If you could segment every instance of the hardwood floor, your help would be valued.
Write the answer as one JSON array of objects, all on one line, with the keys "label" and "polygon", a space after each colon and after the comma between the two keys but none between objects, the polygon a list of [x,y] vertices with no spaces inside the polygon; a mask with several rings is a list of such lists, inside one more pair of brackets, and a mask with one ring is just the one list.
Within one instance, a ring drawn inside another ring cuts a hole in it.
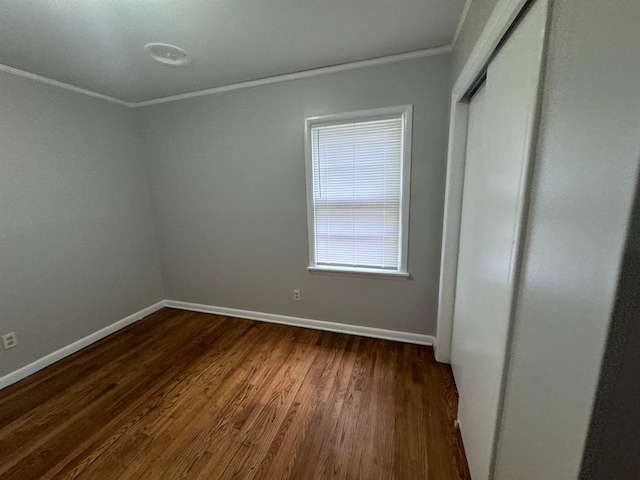
[{"label": "hardwood floor", "polygon": [[470,478],[461,442],[453,426],[457,397],[449,367],[435,363],[431,348],[394,342],[169,309],[164,309],[0,392],[0,479],[224,479],[257,480],[354,479],[441,480]]}]

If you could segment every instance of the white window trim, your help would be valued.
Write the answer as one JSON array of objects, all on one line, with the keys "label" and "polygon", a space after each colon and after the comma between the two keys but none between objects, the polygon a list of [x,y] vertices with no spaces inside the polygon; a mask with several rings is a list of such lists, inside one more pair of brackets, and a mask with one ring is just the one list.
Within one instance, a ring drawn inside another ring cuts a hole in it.
[{"label": "white window trim", "polygon": [[[308,270],[312,273],[359,275],[370,277],[389,277],[406,279],[410,277],[408,270],[409,220],[412,137],[412,127],[413,105],[404,105],[312,117],[305,118],[305,145],[308,231],[309,253],[309,263]],[[339,123],[349,120],[357,121],[398,115],[402,116],[403,132],[403,146],[401,184],[400,236],[399,240],[400,256],[398,270],[390,270],[371,268],[317,265],[315,258],[315,223],[313,197],[313,172],[311,142],[311,130],[313,126]]]}]

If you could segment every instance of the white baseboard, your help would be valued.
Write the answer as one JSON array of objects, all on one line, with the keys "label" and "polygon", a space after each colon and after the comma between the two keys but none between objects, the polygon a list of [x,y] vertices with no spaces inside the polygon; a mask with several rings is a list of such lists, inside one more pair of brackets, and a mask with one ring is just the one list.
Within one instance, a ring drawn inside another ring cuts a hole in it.
[{"label": "white baseboard", "polygon": [[431,346],[435,345],[435,337],[427,335],[391,330],[323,321],[282,315],[251,311],[170,300],[165,300],[165,306],[178,309],[207,313],[287,325],[362,336]]},{"label": "white baseboard", "polygon": [[32,374],[76,352],[117,331],[159,310],[165,306],[164,300],[139,311],[110,325],[46,356],[38,360],[0,378],[0,389],[4,388],[23,379]]},{"label": "white baseboard", "polygon": [[170,300],[164,300],[137,312],[77,341],[0,378],[0,390],[23,379],[32,374],[78,351],[115,332],[165,307],[214,314],[306,328],[398,341],[408,343],[432,346],[436,344],[434,336],[399,331],[360,326],[259,312]]}]

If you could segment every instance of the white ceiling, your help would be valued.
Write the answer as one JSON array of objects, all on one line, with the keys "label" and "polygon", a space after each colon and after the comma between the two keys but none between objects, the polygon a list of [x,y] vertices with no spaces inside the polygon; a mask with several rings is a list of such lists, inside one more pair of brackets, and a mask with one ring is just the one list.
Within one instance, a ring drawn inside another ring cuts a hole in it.
[{"label": "white ceiling", "polygon": [[[0,63],[129,102],[136,102],[278,75],[446,45],[451,43],[466,0],[0,0]],[[151,41],[176,44],[187,51],[194,60],[186,67],[172,67],[155,63],[143,51],[143,46]]]}]

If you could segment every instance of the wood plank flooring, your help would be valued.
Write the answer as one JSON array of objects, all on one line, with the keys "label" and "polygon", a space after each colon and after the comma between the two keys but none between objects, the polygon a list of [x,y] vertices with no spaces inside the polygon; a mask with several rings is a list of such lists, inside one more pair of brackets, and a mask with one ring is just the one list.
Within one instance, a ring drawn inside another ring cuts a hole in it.
[{"label": "wood plank flooring", "polygon": [[432,480],[469,479],[469,475],[459,434],[453,427],[457,398],[449,367],[434,362],[432,348],[367,338],[169,309],[162,310],[0,392],[0,479],[203,479],[276,480],[337,479]]}]

